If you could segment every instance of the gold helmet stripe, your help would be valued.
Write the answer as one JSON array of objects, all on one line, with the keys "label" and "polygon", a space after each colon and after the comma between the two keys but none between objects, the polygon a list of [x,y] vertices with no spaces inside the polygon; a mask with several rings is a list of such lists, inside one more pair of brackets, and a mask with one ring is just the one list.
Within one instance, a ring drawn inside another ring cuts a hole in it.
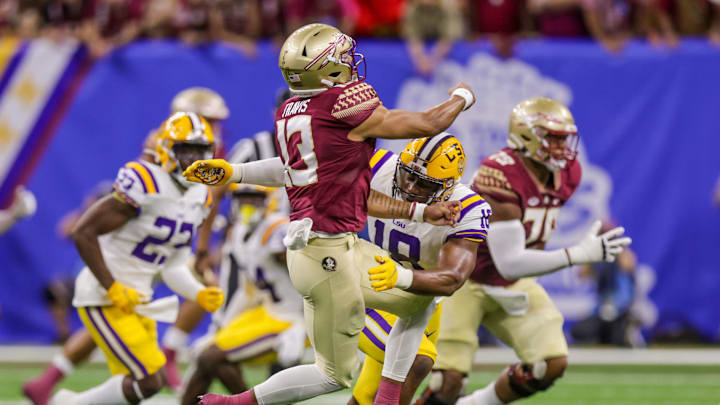
[{"label": "gold helmet stripe", "polygon": [[196,113],[192,112],[188,112],[187,115],[189,117],[191,125],[191,133],[194,135],[200,132],[200,136],[202,136],[203,126],[202,121],[201,123],[200,119]]},{"label": "gold helmet stripe", "polygon": [[[323,52],[322,52],[315,58],[309,63],[305,66],[304,70],[309,70],[312,66],[320,61],[325,57],[330,54],[334,53],[338,45],[342,45],[346,39],[344,34],[339,34],[337,38],[327,46]],[[321,65],[321,67],[325,66],[328,62],[326,59]]]},{"label": "gold helmet stripe", "polygon": [[428,144],[432,138],[424,138],[420,140],[422,143],[415,156],[415,158],[420,157],[420,156],[425,148]]},{"label": "gold helmet stripe", "polygon": [[451,135],[447,134],[443,137],[438,136],[431,138],[424,146],[434,142],[426,157],[422,157],[421,153],[418,153],[419,157],[425,160],[424,166],[427,166],[427,162],[431,160],[438,148],[446,141],[454,137]]}]

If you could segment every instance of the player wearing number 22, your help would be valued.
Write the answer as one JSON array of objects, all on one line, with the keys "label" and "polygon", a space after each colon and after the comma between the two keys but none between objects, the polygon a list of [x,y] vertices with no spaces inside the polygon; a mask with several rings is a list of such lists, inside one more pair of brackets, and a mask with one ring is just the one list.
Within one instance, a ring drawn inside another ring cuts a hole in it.
[{"label": "player wearing number 22", "polygon": [[[562,329],[563,319],[545,291],[532,277],[552,272],[573,265],[605,260],[610,262],[631,242],[629,237],[620,237],[625,230],[619,227],[599,236],[600,221],[596,221],[585,238],[577,245],[564,249],[544,250],[545,244],[555,228],[559,210],[567,202],[579,185],[581,177],[580,163],[575,159],[578,138],[576,125],[570,111],[557,101],[543,98],[524,100],[511,111],[508,147],[489,155],[475,174],[472,188],[487,199],[493,209],[487,243],[479,246],[475,269],[466,284],[444,302],[437,347],[438,359],[428,389],[416,404],[444,405],[456,403],[464,405],[502,405],[547,389],[562,375],[566,367],[567,345]],[[486,387],[458,400],[465,378],[469,372],[477,345],[476,331],[481,323],[516,352],[521,363],[510,366],[497,380]]]},{"label": "player wearing number 22", "polygon": [[364,326],[365,307],[384,309],[399,316],[386,345],[386,356],[398,361],[386,361],[375,404],[395,404],[430,315],[433,297],[413,294],[395,289],[379,292],[371,287],[367,270],[376,265],[374,256],[388,256],[385,251],[357,237],[356,233],[363,229],[369,211],[383,218],[431,219],[430,212],[444,211],[442,224],[454,222],[456,203],[412,204],[370,191],[371,170],[368,164],[374,152],[376,138],[410,139],[434,136],[448,128],[458,115],[473,104],[474,98],[468,86],[461,84],[452,89],[446,101],[423,112],[389,110],[383,106],[377,93],[356,71],[362,56],[355,53],[355,41],[335,28],[324,24],[310,24],[292,32],[280,50],[279,67],[294,96],[276,109],[276,141],[281,157],[239,165],[231,165],[223,161],[198,162],[185,171],[188,179],[209,184],[223,184],[229,181],[272,186],[284,185],[290,201],[291,213],[286,240],[288,267],[293,285],[304,299],[304,313],[307,332],[316,354],[316,364],[298,366],[284,370],[248,391],[232,398],[208,394],[199,402],[205,405],[228,404],[251,405],[295,402],[348,387],[358,366],[357,349],[359,335]]},{"label": "player wearing number 22", "polygon": [[192,276],[186,263],[191,253],[190,246],[194,234],[208,213],[211,201],[208,187],[188,182],[181,176],[182,170],[195,160],[212,156],[213,134],[207,120],[195,114],[181,112],[173,115],[164,122],[156,144],[158,162],[136,161],[128,163],[121,168],[115,181],[113,193],[99,200],[84,213],[73,231],[73,237],[80,254],[87,266],[77,277],[73,303],[96,344],[104,351],[112,377],[99,386],[81,393],[60,390],[53,398],[53,404],[136,404],[158,392],[164,386],[161,370],[166,360],[158,345],[155,321],[149,317],[151,306],[143,311],[143,305],[151,300],[153,278],[159,274],[170,288],[187,299],[195,301],[206,310],[212,312],[218,309],[223,301],[223,293],[217,287],[205,287]]}]

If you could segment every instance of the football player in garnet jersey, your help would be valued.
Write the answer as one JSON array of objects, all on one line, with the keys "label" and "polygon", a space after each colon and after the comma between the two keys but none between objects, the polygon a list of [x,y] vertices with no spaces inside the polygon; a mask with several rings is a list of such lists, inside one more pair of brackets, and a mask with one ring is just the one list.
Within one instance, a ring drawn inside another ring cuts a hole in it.
[{"label": "football player in garnet jersey", "polygon": [[[600,221],[595,222],[580,244],[565,249],[543,250],[554,228],[560,209],[571,196],[580,182],[581,170],[579,162],[575,160],[577,142],[577,129],[570,111],[557,101],[537,97],[522,102],[511,111],[508,147],[489,155],[475,175],[472,189],[487,199],[493,210],[487,244],[479,245],[475,268],[467,283],[443,303],[438,342],[438,358],[429,386],[417,404],[502,405],[547,389],[563,374],[567,364],[567,346],[562,330],[563,318],[541,286],[532,277],[553,272],[569,266],[600,261],[613,261],[631,241],[620,226],[598,236]],[[458,400],[465,379],[470,370],[474,352],[477,348],[477,329],[481,323],[515,351],[521,362],[507,368],[497,380],[486,387]]]},{"label": "football player in garnet jersey", "polygon": [[[442,212],[437,218],[453,223],[459,203],[441,202],[430,206],[396,200],[378,193],[370,195],[370,159],[375,151],[375,138],[408,139],[434,136],[449,127],[458,115],[473,104],[474,96],[468,86],[461,83],[451,90],[448,100],[423,112],[389,110],[383,106],[375,90],[357,74],[357,66],[364,58],[355,52],[355,41],[335,28],[324,24],[310,24],[297,30],[288,37],[280,52],[279,67],[294,96],[276,111],[276,143],[281,153],[281,157],[251,163],[231,165],[223,160],[199,161],[184,172],[188,179],[211,185],[239,182],[271,186],[285,185],[291,204],[291,222],[286,240],[289,270],[294,286],[304,298],[307,331],[316,353],[316,363],[286,369],[251,390],[231,398],[210,394],[203,397],[200,404],[269,404],[295,402],[348,387],[358,363],[357,354],[358,336],[364,325],[365,306],[386,310],[399,316],[388,341],[386,357],[398,360],[385,363],[375,404],[396,404],[405,378],[420,344],[423,330],[433,310],[432,297],[416,295],[395,289],[376,293],[370,285],[367,269],[376,265],[374,256],[388,256],[385,251],[357,237],[356,233],[364,227],[370,203],[378,218],[397,217],[421,221]],[[403,279],[398,285],[412,280]]]}]

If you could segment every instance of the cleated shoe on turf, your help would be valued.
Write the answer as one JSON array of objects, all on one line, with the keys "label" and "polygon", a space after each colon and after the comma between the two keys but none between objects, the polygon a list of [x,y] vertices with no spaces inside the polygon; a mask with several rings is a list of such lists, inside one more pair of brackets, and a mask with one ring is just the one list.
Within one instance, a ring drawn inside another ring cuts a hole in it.
[{"label": "cleated shoe on turf", "polygon": [[22,387],[22,394],[26,397],[35,405],[47,405],[49,399],[54,387],[63,377],[63,373],[57,367],[50,365],[42,375],[24,383]]}]

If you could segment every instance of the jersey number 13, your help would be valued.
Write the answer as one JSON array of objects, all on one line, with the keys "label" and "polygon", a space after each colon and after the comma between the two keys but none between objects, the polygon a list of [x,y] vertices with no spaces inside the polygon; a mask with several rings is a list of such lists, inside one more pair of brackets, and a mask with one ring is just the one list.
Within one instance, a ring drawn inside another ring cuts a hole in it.
[{"label": "jersey number 13", "polygon": [[[276,134],[280,148],[281,155],[286,169],[285,176],[285,182],[287,187],[302,187],[318,182],[317,173],[318,165],[312,136],[311,115],[298,115],[287,119],[283,119],[276,121]],[[297,153],[295,153],[293,148],[297,148]]]}]

